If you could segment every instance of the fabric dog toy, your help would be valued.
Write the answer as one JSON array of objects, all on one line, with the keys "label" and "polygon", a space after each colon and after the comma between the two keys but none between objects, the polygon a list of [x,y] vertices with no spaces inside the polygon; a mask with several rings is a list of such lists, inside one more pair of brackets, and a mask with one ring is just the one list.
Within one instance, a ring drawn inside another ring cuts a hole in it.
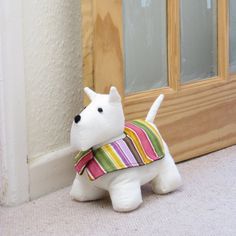
[{"label": "fabric dog toy", "polygon": [[71,131],[71,145],[79,152],[75,159],[75,169],[77,173],[72,186],[70,194],[73,199],[80,201],[88,201],[100,199],[105,196],[106,192],[109,192],[114,211],[126,212],[136,209],[142,202],[141,185],[151,182],[153,192],[157,194],[165,194],[173,191],[179,187],[182,183],[180,175],[167,146],[154,123],[154,119],[164,97],[160,95],[153,104],[147,115],[146,120],[135,120],[131,122],[125,122],[120,95],[115,87],[111,87],[109,94],[98,94],[88,88],[83,89],[92,102],[78,115],[75,116]]}]

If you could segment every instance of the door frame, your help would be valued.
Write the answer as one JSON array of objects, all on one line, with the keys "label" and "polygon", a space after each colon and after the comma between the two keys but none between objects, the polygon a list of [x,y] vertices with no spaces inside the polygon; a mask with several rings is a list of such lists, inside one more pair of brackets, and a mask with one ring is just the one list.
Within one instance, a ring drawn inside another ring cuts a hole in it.
[{"label": "door frame", "polygon": [[23,30],[22,1],[14,0],[10,1],[6,0],[2,0],[0,3],[1,28],[0,26],[0,110],[1,114],[0,131],[1,142],[0,155],[0,204],[7,205],[16,205],[29,200],[29,183],[27,157],[27,144],[26,111],[25,84],[24,67],[23,44]]},{"label": "door frame", "polygon": [[[168,78],[169,86],[165,88],[160,88],[147,91],[134,93],[126,96],[124,94],[124,52],[123,41],[122,0],[82,0],[81,6],[82,16],[83,56],[83,71],[84,85],[95,89],[97,92],[106,93],[111,85],[116,86],[122,95],[126,119],[129,120],[146,117],[145,116],[151,104],[160,93],[165,93],[165,99],[156,119],[156,123],[167,142],[176,161],[181,161],[205,154],[232,145],[236,144],[236,123],[233,119],[236,115],[236,75],[229,75],[229,23],[228,0],[217,0],[218,27],[218,74],[216,77],[187,84],[180,84],[180,0],[167,0],[168,54]],[[189,130],[191,130],[191,141],[189,138]],[[193,128],[191,121],[194,121],[195,126]],[[180,128],[184,127],[184,133]],[[205,118],[204,114],[209,114]],[[218,117],[217,121],[213,118]]]}]

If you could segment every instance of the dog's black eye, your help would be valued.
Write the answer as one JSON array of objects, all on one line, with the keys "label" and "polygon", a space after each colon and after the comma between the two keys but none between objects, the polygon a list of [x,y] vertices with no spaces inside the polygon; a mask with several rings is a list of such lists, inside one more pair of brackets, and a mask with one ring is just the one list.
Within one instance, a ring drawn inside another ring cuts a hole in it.
[{"label": "dog's black eye", "polygon": [[98,112],[101,113],[103,112],[103,109],[102,108],[98,108]]}]

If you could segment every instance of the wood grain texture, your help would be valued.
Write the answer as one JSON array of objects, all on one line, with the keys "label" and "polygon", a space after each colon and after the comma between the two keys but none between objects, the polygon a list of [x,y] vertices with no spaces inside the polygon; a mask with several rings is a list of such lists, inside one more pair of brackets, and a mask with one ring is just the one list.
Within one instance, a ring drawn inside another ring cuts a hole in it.
[{"label": "wood grain texture", "polygon": [[[91,60],[86,61],[86,57],[84,56],[85,69],[89,71],[93,68],[93,79],[86,75],[84,79],[90,81],[97,92],[107,93],[111,85],[116,86],[123,97],[124,107],[126,119],[129,120],[145,117],[152,103],[161,92],[166,95],[164,102],[159,111],[156,122],[164,138],[167,142],[176,161],[180,161],[188,159],[232,145],[236,143],[236,75],[229,76],[228,72],[229,66],[229,43],[228,0],[218,0],[218,76],[210,79],[180,85],[180,0],[167,0],[167,7],[168,29],[168,64],[169,88],[161,88],[134,94],[124,97],[124,64],[122,14],[122,0],[88,0],[87,2],[93,3],[92,12],[88,5],[88,16],[92,17],[93,28],[92,47],[90,43],[90,38],[84,41],[93,51]],[[91,26],[91,21],[87,20],[89,27]],[[85,27],[85,36],[89,32]],[[93,65],[91,68],[90,61]]]},{"label": "wood grain texture", "polygon": [[[81,3],[82,24],[82,42],[83,62],[82,66],[83,70],[83,83],[84,87],[88,87],[93,88],[94,86],[93,65],[93,31],[94,27],[93,26],[93,0],[82,0]],[[84,104],[88,104],[89,100],[88,100],[87,96],[84,96]]]},{"label": "wood grain texture", "polygon": [[124,74],[123,70],[124,66],[123,53],[123,32],[122,5],[122,0],[100,0],[96,1],[95,12],[94,35],[94,71],[95,91],[103,93],[107,93],[112,85],[117,87],[119,91],[123,97],[124,91]]},{"label": "wood grain texture", "polygon": [[167,33],[168,39],[168,77],[169,87],[175,90],[178,90],[180,83],[180,0],[171,0],[167,1],[167,21],[168,35]]},{"label": "wood grain texture", "polygon": [[[157,116],[156,123],[168,145],[176,161],[182,161],[232,145],[236,143],[236,79],[233,79],[229,82],[217,78],[213,83],[200,83],[200,86],[192,85],[183,86],[177,93],[170,89],[166,91],[164,102],[159,111]],[[126,119],[129,120],[145,117],[152,103],[162,91],[156,90],[149,93],[149,95],[145,94],[141,94],[134,96],[127,97],[124,102],[125,108]]]},{"label": "wood grain texture", "polygon": [[228,0],[218,0],[218,6],[217,4],[218,14],[218,75],[223,79],[228,79],[229,69],[229,9]]}]

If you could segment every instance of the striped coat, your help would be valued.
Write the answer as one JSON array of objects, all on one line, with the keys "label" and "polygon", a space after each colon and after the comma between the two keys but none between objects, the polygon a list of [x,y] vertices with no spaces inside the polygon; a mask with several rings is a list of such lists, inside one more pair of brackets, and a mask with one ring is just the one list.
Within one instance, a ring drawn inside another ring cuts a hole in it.
[{"label": "striped coat", "polygon": [[134,120],[134,121],[126,123],[124,132],[126,136],[122,139],[117,140],[111,143],[105,145],[95,150],[90,149],[83,152],[79,152],[75,159],[75,169],[81,176],[85,169],[90,179],[94,180],[104,175],[104,174],[128,168],[142,166],[153,162],[161,159],[165,156],[164,151],[162,139],[157,131],[149,122],[142,120]]}]

